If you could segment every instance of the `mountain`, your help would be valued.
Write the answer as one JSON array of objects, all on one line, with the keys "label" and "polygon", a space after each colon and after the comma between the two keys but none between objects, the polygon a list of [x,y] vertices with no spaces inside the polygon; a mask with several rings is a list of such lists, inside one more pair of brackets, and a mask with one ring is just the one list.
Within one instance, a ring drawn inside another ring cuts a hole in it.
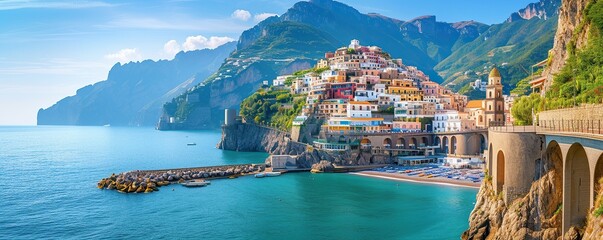
[{"label": "mountain", "polygon": [[[424,16],[406,22],[377,14],[362,14],[350,6],[331,0],[312,0],[297,3],[284,14],[268,18],[250,29],[243,32],[238,41],[237,48],[215,74],[202,83],[177,97],[165,105],[163,123],[159,128],[168,129],[184,129],[214,127],[222,120],[223,108],[238,108],[242,100],[257,90],[263,81],[270,81],[278,75],[287,74],[313,66],[326,52],[348,44],[351,39],[358,39],[364,45],[378,45],[395,58],[402,58],[406,64],[416,66],[431,76],[434,81],[443,81],[433,69],[439,61],[449,56],[455,49],[479,37],[481,33],[487,29],[487,25],[476,22],[445,23],[437,21],[435,16]],[[165,124],[172,116],[175,124]]]},{"label": "mountain", "polygon": [[231,42],[212,50],[207,49],[178,53],[173,60],[169,60],[133,62],[122,64],[118,63],[113,66],[108,75],[107,80],[86,86],[78,90],[74,96],[67,97],[48,108],[39,110],[37,120],[38,125],[120,125],[124,126],[155,125],[161,114],[162,104],[202,81],[215,72],[224,60],[236,48],[236,42]]},{"label": "mountain", "polygon": [[552,48],[558,19],[558,9],[562,0],[541,0],[537,3],[532,3],[525,8],[511,15],[508,20],[500,24],[492,25],[479,37],[457,49],[449,56],[438,64],[435,69],[444,80],[445,84],[455,90],[459,90],[470,82],[479,78],[486,81],[489,68],[493,65],[499,66],[503,80],[504,88],[506,93],[515,87],[516,83],[530,74],[530,66],[548,57],[548,50]]}]

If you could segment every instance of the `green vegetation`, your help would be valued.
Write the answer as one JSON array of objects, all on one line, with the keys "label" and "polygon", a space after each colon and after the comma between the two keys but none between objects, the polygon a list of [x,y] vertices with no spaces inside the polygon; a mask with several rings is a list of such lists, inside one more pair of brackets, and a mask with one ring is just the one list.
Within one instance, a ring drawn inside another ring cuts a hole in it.
[{"label": "green vegetation", "polygon": [[506,92],[514,88],[518,82],[528,76],[530,66],[546,58],[553,45],[553,41],[557,25],[557,16],[546,20],[536,18],[493,25],[478,38],[460,47],[436,66],[435,70],[445,79],[445,83],[454,83],[453,90],[460,90],[466,83],[475,78],[468,78],[463,73],[467,71],[477,72],[480,77],[488,74],[488,69],[493,65],[499,66]]},{"label": "green vegetation", "polygon": [[511,107],[511,112],[514,118],[515,118],[516,124],[521,125],[532,125],[533,121],[533,115],[532,113],[536,114],[538,112],[542,110],[544,101],[541,96],[537,93],[533,93],[528,96],[523,96],[515,100],[512,109]]},{"label": "green vegetation", "polygon": [[269,24],[265,29],[265,31],[259,39],[251,45],[236,52],[232,57],[236,58],[243,57],[257,57],[261,59],[268,59],[273,58],[277,59],[294,58],[308,58],[315,59],[319,57],[324,56],[324,52],[332,49],[336,49],[339,44],[331,35],[309,25],[297,22],[286,21]]},{"label": "green vegetation", "polygon": [[599,216],[603,215],[603,201],[600,201],[599,206],[598,205],[596,209],[595,209],[593,213],[595,217],[601,217]]},{"label": "green vegetation", "polygon": [[[588,41],[586,45],[583,49],[576,49],[575,43],[575,39],[571,40],[568,47],[568,51],[570,55],[564,67],[555,77],[552,86],[547,92],[547,109],[553,108],[568,107],[581,103],[601,103],[603,99],[603,38],[602,34],[603,30],[603,1],[592,2],[586,7],[585,24],[590,23],[590,27]],[[582,31],[585,25],[581,25],[576,30],[574,38]]]},{"label": "green vegetation", "polygon": [[305,95],[294,96],[287,90],[260,89],[241,103],[240,112],[246,121],[253,122],[257,124],[270,125],[286,131],[290,130],[294,118],[300,114],[302,109],[305,104]]},{"label": "green vegetation", "polygon": [[554,211],[554,215],[560,214],[561,213],[563,208],[563,205],[564,204],[560,203],[557,208],[555,212]]},{"label": "green vegetation", "polygon": [[473,89],[470,85],[470,83],[467,83],[466,85],[461,88],[458,92],[460,94],[465,95],[467,96],[469,100],[476,100],[483,99],[486,97],[486,93],[477,89]]}]

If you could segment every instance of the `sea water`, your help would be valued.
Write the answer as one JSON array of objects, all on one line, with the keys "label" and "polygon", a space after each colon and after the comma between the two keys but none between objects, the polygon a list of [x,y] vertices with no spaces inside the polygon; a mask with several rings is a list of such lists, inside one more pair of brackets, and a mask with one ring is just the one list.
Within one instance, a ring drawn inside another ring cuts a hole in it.
[{"label": "sea water", "polygon": [[40,127],[0,127],[0,239],[276,239],[458,239],[468,224],[467,220],[475,201],[476,189],[401,182],[366,177],[348,174],[326,174],[292,173],[272,178],[243,177],[236,179],[213,180],[211,185],[203,188],[185,188],[178,185],[171,185],[149,194],[125,194],[96,188],[97,181],[113,173],[141,169],[159,169],[263,162],[268,154],[224,151],[214,148],[220,137],[220,131],[157,131],[150,128],[83,127],[44,126]]}]

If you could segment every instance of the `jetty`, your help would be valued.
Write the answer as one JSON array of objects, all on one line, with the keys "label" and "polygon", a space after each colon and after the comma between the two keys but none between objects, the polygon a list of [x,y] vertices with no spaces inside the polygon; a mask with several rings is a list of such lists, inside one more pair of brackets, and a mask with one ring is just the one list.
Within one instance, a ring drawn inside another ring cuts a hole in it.
[{"label": "jetty", "polygon": [[124,193],[147,193],[159,191],[159,187],[196,179],[208,179],[231,178],[248,175],[252,175],[266,170],[265,164],[239,164],[237,165],[229,165],[185,168],[154,170],[135,170],[112,175],[102,179],[96,184],[99,189],[115,190]]}]

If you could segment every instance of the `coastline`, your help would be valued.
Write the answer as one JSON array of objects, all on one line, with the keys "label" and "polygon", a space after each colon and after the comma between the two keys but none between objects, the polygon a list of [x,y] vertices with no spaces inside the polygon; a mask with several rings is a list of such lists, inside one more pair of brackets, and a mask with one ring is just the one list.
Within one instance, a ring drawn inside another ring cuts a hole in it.
[{"label": "coastline", "polygon": [[401,174],[385,173],[373,171],[363,171],[361,172],[353,172],[348,174],[350,174],[368,177],[378,178],[391,180],[418,183],[431,184],[447,186],[460,187],[479,189],[482,183],[476,183],[464,181],[442,178],[430,178],[414,177],[408,176]]}]

